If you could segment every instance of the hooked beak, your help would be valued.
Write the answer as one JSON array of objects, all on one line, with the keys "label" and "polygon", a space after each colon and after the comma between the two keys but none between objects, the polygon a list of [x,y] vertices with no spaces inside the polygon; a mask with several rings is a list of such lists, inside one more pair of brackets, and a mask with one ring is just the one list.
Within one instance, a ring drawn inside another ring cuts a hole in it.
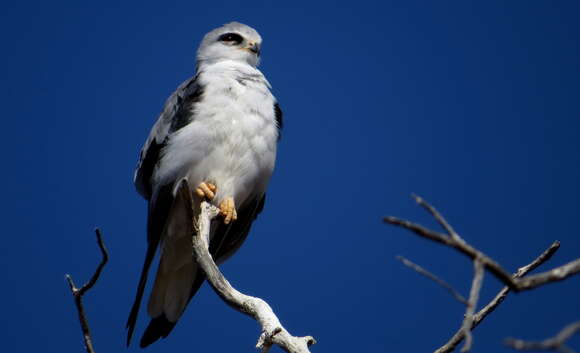
[{"label": "hooked beak", "polygon": [[258,56],[260,55],[260,49],[258,44],[254,42],[249,42],[247,47],[243,49],[246,49],[250,51]]}]

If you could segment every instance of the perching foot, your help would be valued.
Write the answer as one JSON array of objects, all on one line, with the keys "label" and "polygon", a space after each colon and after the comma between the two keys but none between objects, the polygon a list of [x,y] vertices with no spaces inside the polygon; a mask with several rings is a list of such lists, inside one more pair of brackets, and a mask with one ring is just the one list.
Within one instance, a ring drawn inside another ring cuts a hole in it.
[{"label": "perching foot", "polygon": [[228,197],[222,201],[219,206],[221,213],[224,217],[224,223],[227,224],[237,219],[237,212],[235,206],[234,201],[232,197]]},{"label": "perching foot", "polygon": [[197,195],[201,198],[206,198],[211,201],[215,196],[215,193],[217,189],[215,185],[211,183],[207,182],[201,182],[195,190]]}]

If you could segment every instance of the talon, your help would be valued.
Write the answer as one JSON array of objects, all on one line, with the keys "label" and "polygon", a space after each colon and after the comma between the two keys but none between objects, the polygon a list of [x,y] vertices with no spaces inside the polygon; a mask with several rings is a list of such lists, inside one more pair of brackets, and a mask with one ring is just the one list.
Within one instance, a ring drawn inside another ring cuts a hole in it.
[{"label": "talon", "polygon": [[225,216],[224,223],[228,224],[233,221],[237,220],[237,213],[234,202],[233,198],[229,197],[228,197],[221,202],[219,206],[221,215]]},{"label": "talon", "polygon": [[199,185],[195,190],[198,196],[202,198],[207,198],[208,200],[212,200],[215,196],[216,186],[210,183],[201,182]]}]

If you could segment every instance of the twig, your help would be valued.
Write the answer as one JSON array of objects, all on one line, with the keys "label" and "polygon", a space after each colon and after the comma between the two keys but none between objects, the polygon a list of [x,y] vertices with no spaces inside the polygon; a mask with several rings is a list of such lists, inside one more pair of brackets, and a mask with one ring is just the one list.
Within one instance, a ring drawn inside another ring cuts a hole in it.
[{"label": "twig", "polygon": [[428,211],[436,220],[447,232],[451,237],[458,241],[462,241],[461,237],[455,231],[452,227],[440,213],[436,209],[436,208],[425,201],[420,197],[418,195],[412,194],[412,196],[417,203]]},{"label": "twig", "polygon": [[93,275],[90,280],[79,289],[75,285],[71,276],[67,274],[65,276],[70,288],[78,312],[81,329],[83,334],[85,349],[88,353],[95,353],[92,341],[91,334],[82,302],[83,295],[95,285],[99,278],[102,270],[108,261],[108,253],[106,248],[102,239],[101,231],[97,228],[95,231],[98,245],[101,252],[102,258]]},{"label": "twig", "polygon": [[513,276],[515,278],[520,278],[532,271],[550,259],[557,252],[560,247],[560,242],[556,240],[541,254],[533,261],[529,264],[518,269]]},{"label": "twig", "polygon": [[[317,342],[311,336],[301,337],[292,336],[281,324],[269,305],[262,299],[245,295],[233,288],[217,267],[208,250],[211,220],[219,214],[219,209],[203,201],[200,206],[193,202],[188,184],[185,179],[180,182],[178,193],[187,204],[191,205],[188,209],[189,215],[194,221],[192,225],[192,238],[194,257],[205,273],[208,281],[219,297],[230,306],[240,312],[252,317],[261,325],[262,331],[256,347],[263,352],[267,352],[272,344],[276,344],[289,353],[310,353],[309,346]],[[199,213],[199,217],[194,217]]]},{"label": "twig", "polygon": [[565,345],[566,341],[577,332],[580,332],[580,321],[577,321],[566,326],[555,336],[544,340],[540,342],[526,341],[520,339],[508,338],[503,342],[508,346],[514,349],[523,351],[528,350],[532,350],[555,351],[565,353],[575,353],[572,349]]},{"label": "twig", "polygon": [[430,279],[435,282],[448,291],[453,295],[456,300],[465,305],[468,305],[468,301],[456,290],[450,285],[425,269],[402,256],[396,256],[396,259],[400,260],[404,265],[412,269],[418,273]]},{"label": "twig", "polygon": [[[456,249],[473,260],[479,259],[491,273],[511,289],[515,291],[521,291],[533,289],[545,284],[563,280],[576,274],[580,273],[580,258],[561,266],[546,272],[525,278],[520,280],[513,277],[506,271],[495,261],[480,251],[474,248],[460,238],[446,235],[426,228],[418,224],[405,220],[390,216],[383,218],[384,222],[399,226],[409,230],[420,236]],[[425,208],[442,224],[446,224],[444,218],[430,205],[419,197],[416,197],[420,205]]]},{"label": "twig", "polygon": [[[484,308],[474,315],[473,320],[472,330],[477,326],[504,301],[510,291],[509,287],[505,286]],[[554,243],[533,261],[529,264],[520,268],[513,276],[515,278],[520,278],[544,263],[552,257],[560,247],[560,243],[556,240]],[[453,351],[456,347],[465,337],[464,331],[461,327],[451,338],[447,343],[435,351],[435,353],[445,353]]]},{"label": "twig", "polygon": [[399,226],[409,230],[420,236],[451,247],[456,249],[473,260],[478,259],[485,265],[485,267],[501,281],[512,289],[517,290],[517,285],[510,275],[496,262],[483,253],[479,251],[463,241],[459,241],[449,236],[433,231],[415,223],[395,217],[384,217],[384,222]]},{"label": "twig", "polygon": [[546,272],[527,277],[517,281],[519,290],[525,290],[532,289],[545,284],[563,280],[567,278],[580,272],[580,258],[566,264]]},{"label": "twig", "polygon": [[465,336],[465,343],[461,351],[462,352],[467,352],[471,349],[473,338],[472,340],[471,330],[473,326],[474,317],[475,309],[476,309],[483,280],[484,274],[484,268],[482,263],[478,258],[474,262],[474,275],[473,279],[468,303],[465,314],[464,319],[462,326],[462,330]]},{"label": "twig", "polygon": [[[414,195],[416,202],[428,211],[445,230],[449,234],[445,234],[431,230],[410,221],[393,217],[385,217],[384,222],[405,228],[420,236],[453,248],[472,259],[476,267],[482,265],[506,285],[486,307],[476,314],[466,312],[462,327],[445,345],[438,349],[435,353],[450,352],[465,338],[466,344],[462,351],[470,350],[471,342],[470,330],[474,328],[503,301],[510,290],[519,291],[529,290],[545,284],[563,280],[576,274],[580,273],[580,258],[546,272],[523,278],[519,278],[549,259],[558,248],[560,243],[556,242],[537,259],[529,265],[519,269],[517,273],[512,276],[495,261],[467,243],[457,234],[445,219],[435,208],[419,197]],[[478,270],[476,271],[469,302],[480,289],[477,285]]]}]

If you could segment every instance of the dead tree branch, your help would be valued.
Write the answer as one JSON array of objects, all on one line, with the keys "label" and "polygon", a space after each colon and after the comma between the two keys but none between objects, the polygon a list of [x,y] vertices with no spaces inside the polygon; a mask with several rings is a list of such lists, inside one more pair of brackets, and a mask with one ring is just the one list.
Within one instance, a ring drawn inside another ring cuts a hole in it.
[{"label": "dead tree branch", "polygon": [[93,275],[87,283],[80,288],[76,287],[71,276],[67,274],[65,276],[71,290],[77,310],[80,324],[83,335],[85,350],[89,353],[94,353],[94,347],[93,347],[91,335],[88,323],[82,302],[82,298],[86,292],[90,290],[97,282],[104,267],[108,261],[108,253],[103,241],[100,230],[97,228],[95,231],[98,245],[101,252],[102,258]]},{"label": "dead tree branch", "polygon": [[[463,240],[454,232],[447,235],[428,229],[418,224],[405,220],[390,216],[382,219],[387,223],[405,228],[420,236],[456,249],[473,260],[477,258],[484,264],[485,268],[511,289],[515,291],[521,291],[533,289],[545,284],[563,280],[580,272],[580,258],[546,272],[538,274],[533,276],[529,276],[524,279],[514,278],[495,261],[480,251],[474,248]],[[423,207],[436,212],[434,208],[418,197],[416,198]],[[436,219],[440,219],[446,223],[443,217],[437,213]]]},{"label": "dead tree branch", "polygon": [[[473,320],[472,330],[477,326],[504,301],[510,291],[509,287],[505,286],[484,308],[474,315]],[[513,276],[515,278],[519,278],[525,275],[550,259],[560,247],[560,243],[556,241],[531,263],[519,269]],[[435,351],[435,353],[445,353],[452,352],[456,347],[465,337],[465,335],[462,326],[449,340],[447,343]]]},{"label": "dead tree branch", "polygon": [[234,289],[217,267],[208,250],[211,220],[219,214],[219,209],[203,201],[200,206],[193,202],[187,181],[182,180],[179,187],[178,194],[192,207],[188,207],[189,215],[193,221],[192,230],[193,254],[197,262],[205,273],[208,281],[218,296],[227,304],[238,311],[255,319],[261,326],[262,332],[256,346],[263,353],[268,352],[272,345],[277,345],[289,353],[310,353],[309,346],[317,342],[311,336],[301,337],[292,336],[282,325],[267,302],[259,298],[246,295]]},{"label": "dead tree branch", "polygon": [[[559,242],[555,242],[541,255],[532,263],[520,269],[512,276],[506,271],[494,260],[465,242],[437,210],[418,196],[413,195],[416,202],[430,213],[446,232],[445,234],[428,229],[419,224],[395,217],[385,217],[384,222],[405,228],[420,236],[453,248],[473,260],[474,266],[474,276],[467,308],[462,326],[458,332],[445,345],[438,349],[435,353],[451,352],[463,339],[467,340],[461,352],[469,351],[472,343],[471,330],[475,327],[504,300],[510,290],[521,291],[532,289],[545,284],[563,280],[580,272],[580,258],[546,272],[524,278],[521,277],[546,261],[559,249]],[[484,269],[486,269],[506,285],[486,307],[475,315],[475,310],[482,282]],[[428,271],[421,269],[421,271],[415,270],[425,275]],[[429,278],[439,278],[430,274]]]},{"label": "dead tree branch", "polygon": [[394,225],[402,227],[411,231],[420,236],[456,249],[461,253],[467,256],[473,260],[477,258],[481,261],[484,266],[501,281],[511,288],[517,291],[517,286],[514,282],[509,274],[497,263],[483,253],[477,250],[462,240],[458,240],[452,237],[426,228],[418,224],[405,220],[390,216],[384,218],[384,222]]},{"label": "dead tree branch", "polygon": [[396,259],[400,260],[404,265],[412,269],[418,273],[430,279],[451,293],[456,300],[465,305],[468,305],[467,299],[466,299],[456,290],[450,285],[446,282],[439,278],[435,275],[409,260],[402,256],[396,256]]},{"label": "dead tree branch", "polygon": [[567,278],[580,272],[580,258],[566,264],[548,271],[538,274],[526,277],[521,279],[517,281],[519,291],[520,290],[526,290],[535,288],[548,283],[552,283],[557,281],[561,281]]},{"label": "dead tree branch", "polygon": [[454,240],[459,241],[463,241],[456,231],[452,227],[446,220],[436,209],[436,208],[425,201],[417,195],[413,194],[412,196],[415,201],[422,207],[428,211],[436,220],[442,227]]},{"label": "dead tree branch", "polygon": [[465,343],[461,351],[462,352],[468,352],[471,348],[473,339],[472,338],[471,331],[473,326],[474,316],[475,310],[476,310],[480,292],[482,286],[484,274],[484,269],[483,264],[478,258],[473,262],[474,266],[474,275],[470,292],[470,294],[462,326],[462,330],[465,336]]},{"label": "dead tree branch", "polygon": [[568,339],[580,331],[580,320],[564,327],[556,336],[544,340],[540,342],[525,341],[520,339],[508,338],[504,341],[506,345],[516,350],[526,351],[527,350],[552,351],[567,353],[574,353],[574,351],[565,344]]}]

